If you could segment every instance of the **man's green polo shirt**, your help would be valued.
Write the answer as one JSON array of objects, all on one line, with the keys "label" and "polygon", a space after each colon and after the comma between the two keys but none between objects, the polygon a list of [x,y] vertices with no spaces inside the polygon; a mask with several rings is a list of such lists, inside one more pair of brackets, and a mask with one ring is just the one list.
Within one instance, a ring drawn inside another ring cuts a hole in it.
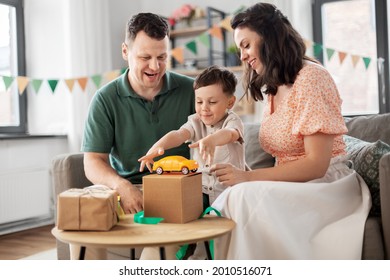
[{"label": "man's green polo shirt", "polygon": [[[97,91],[90,105],[89,112],[85,125],[84,136],[81,151],[88,152],[109,153],[111,166],[123,177],[128,178],[133,184],[142,184],[142,178],[147,172],[140,173],[138,160],[141,156],[145,155],[152,145],[169,131],[177,129],[187,121],[188,116],[195,112],[194,100],[193,79],[176,73],[167,71],[163,78],[164,82],[163,87],[153,101],[148,101],[135,93],[128,81],[128,68],[125,73]],[[164,155],[180,155],[190,158],[188,146],[184,144],[179,147],[166,151]]]}]

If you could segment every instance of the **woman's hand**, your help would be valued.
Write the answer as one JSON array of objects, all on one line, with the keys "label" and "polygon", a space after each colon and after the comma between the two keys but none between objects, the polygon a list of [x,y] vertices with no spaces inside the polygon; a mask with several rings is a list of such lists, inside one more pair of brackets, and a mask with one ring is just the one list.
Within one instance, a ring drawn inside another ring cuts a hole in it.
[{"label": "woman's hand", "polygon": [[234,166],[230,164],[216,164],[211,167],[210,172],[215,172],[215,174],[219,181],[223,186],[232,186],[242,182],[248,181],[247,174],[247,172],[243,170],[239,169]]}]

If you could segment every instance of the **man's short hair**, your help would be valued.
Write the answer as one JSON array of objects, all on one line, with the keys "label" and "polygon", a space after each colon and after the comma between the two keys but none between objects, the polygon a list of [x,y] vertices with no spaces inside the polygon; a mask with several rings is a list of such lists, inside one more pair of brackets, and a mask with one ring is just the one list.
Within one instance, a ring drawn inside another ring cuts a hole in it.
[{"label": "man's short hair", "polygon": [[126,35],[125,42],[128,43],[136,38],[137,34],[141,31],[143,31],[150,37],[158,40],[162,40],[167,36],[169,36],[169,28],[168,24],[166,20],[160,16],[152,13],[140,13],[135,15],[128,20],[126,28]]}]

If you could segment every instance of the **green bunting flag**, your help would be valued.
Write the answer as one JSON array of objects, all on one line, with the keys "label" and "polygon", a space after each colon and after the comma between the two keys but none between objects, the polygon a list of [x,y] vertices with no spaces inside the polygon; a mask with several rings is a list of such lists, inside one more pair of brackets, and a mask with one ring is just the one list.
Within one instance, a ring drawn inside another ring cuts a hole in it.
[{"label": "green bunting flag", "polygon": [[7,91],[8,87],[9,88],[12,83],[14,79],[14,77],[4,76],[3,75],[3,80]]},{"label": "green bunting flag", "polygon": [[363,59],[365,66],[366,70],[367,69],[371,61],[371,58],[367,57],[363,57],[362,59]]},{"label": "green bunting flag", "polygon": [[92,80],[97,88],[99,88],[102,80],[102,76],[100,75],[95,75],[91,77],[92,79]]},{"label": "green bunting flag", "polygon": [[42,80],[34,79],[32,81],[32,86],[35,92],[38,93],[39,90],[42,84]]},{"label": "green bunting flag", "polygon": [[207,32],[206,32],[202,33],[202,34],[198,36],[199,41],[203,44],[208,48],[210,48],[210,40],[209,36]]},{"label": "green bunting flag", "polygon": [[334,49],[326,48],[326,51],[328,59],[329,61],[331,59],[335,52],[335,50]]},{"label": "green bunting flag", "polygon": [[57,86],[58,82],[58,80],[48,80],[48,83],[52,91],[53,94]]},{"label": "green bunting flag", "polygon": [[193,52],[196,56],[197,52],[197,46],[195,41],[191,41],[186,44],[187,49],[188,49]]},{"label": "green bunting flag", "polygon": [[316,56],[316,57],[320,55],[322,51],[323,48],[322,45],[315,43],[314,42],[313,47],[314,56]]}]

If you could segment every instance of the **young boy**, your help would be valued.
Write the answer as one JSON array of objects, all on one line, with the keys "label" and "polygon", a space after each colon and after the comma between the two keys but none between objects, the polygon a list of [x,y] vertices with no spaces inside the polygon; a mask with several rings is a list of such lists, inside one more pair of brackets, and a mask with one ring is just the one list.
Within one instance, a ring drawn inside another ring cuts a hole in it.
[{"label": "young boy", "polygon": [[194,81],[195,99],[195,107],[196,113],[188,117],[187,123],[183,124],[180,129],[169,132],[154,144],[149,150],[146,155],[139,159],[141,172],[145,166],[152,172],[153,159],[158,156],[163,155],[165,150],[176,147],[188,141],[192,142],[189,147],[194,148],[193,159],[197,161],[199,165],[199,171],[202,172],[202,182],[204,198],[204,208],[208,207],[225,188],[218,181],[215,176],[209,173],[209,167],[214,163],[230,163],[244,170],[245,168],[243,137],[243,124],[239,116],[230,110],[234,105],[236,98],[234,94],[237,83],[237,80],[234,74],[228,70],[220,68],[216,66],[211,66],[203,71]]},{"label": "young boy", "polygon": [[[153,159],[158,156],[163,155],[165,150],[176,147],[188,141],[192,142],[189,147],[194,148],[193,155],[193,159],[197,161],[199,165],[199,170],[202,174],[203,207],[205,209],[213,203],[216,198],[225,188],[218,181],[215,175],[209,172],[210,166],[214,163],[230,163],[244,170],[245,168],[243,137],[243,124],[239,116],[229,110],[233,108],[236,98],[234,94],[237,83],[237,80],[234,74],[228,70],[220,68],[216,66],[211,66],[203,71],[194,81],[195,99],[195,107],[196,113],[188,117],[187,123],[183,124],[180,129],[169,132],[154,144],[149,150],[146,155],[139,159],[141,172],[145,166],[152,172]],[[194,253],[189,259],[204,259],[205,251],[203,244],[198,244]]]}]

